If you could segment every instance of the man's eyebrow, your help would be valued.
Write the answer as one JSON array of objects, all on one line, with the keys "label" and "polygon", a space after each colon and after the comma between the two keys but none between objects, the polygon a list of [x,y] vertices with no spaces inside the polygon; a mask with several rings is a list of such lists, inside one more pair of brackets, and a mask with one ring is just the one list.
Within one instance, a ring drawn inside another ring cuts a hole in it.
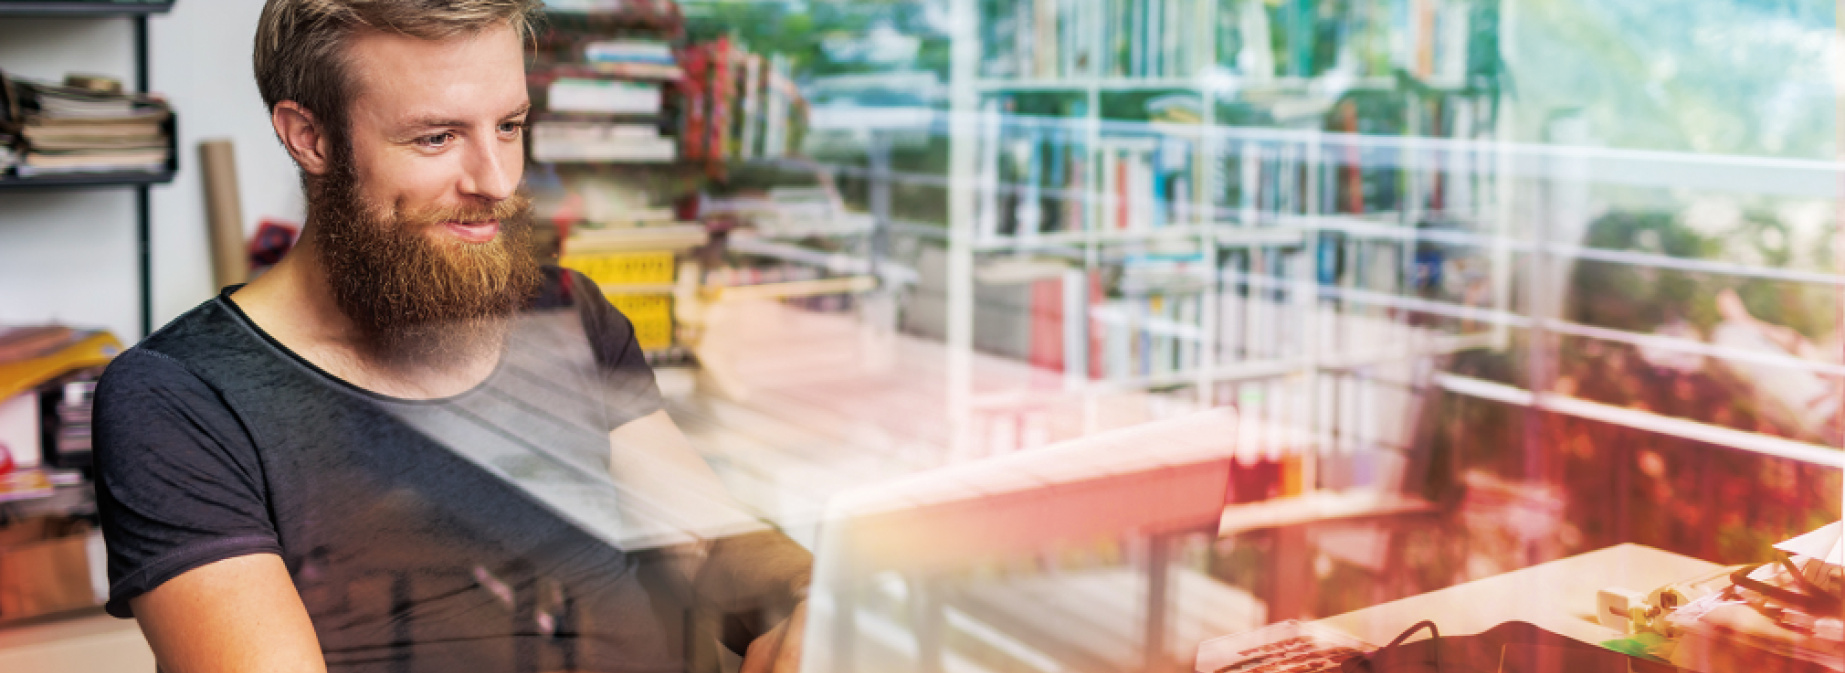
[{"label": "man's eyebrow", "polygon": [[[435,117],[425,117],[412,120],[405,126],[415,128],[462,128],[468,126],[467,122],[455,119]],[[508,120],[528,114],[533,105],[528,101],[512,112],[503,116],[501,120]]]}]

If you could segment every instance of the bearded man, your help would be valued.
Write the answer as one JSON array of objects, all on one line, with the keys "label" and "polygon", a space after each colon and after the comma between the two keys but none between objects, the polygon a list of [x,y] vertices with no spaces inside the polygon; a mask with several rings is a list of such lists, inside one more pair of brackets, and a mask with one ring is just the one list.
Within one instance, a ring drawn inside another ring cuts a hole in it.
[{"label": "bearded man", "polygon": [[528,100],[522,59],[536,0],[267,0],[256,36],[254,70],[277,136],[300,168],[308,204],[308,221],[298,249],[255,282],[229,288],[156,332],[110,365],[96,392],[98,498],[108,552],[110,614],[138,619],[164,673],[251,671],[679,671],[710,666],[701,644],[720,640],[744,656],[744,670],[784,670],[796,662],[801,593],[812,557],[772,530],[742,522],[667,415],[629,323],[582,275],[539,265],[531,251],[529,204],[520,194]]}]

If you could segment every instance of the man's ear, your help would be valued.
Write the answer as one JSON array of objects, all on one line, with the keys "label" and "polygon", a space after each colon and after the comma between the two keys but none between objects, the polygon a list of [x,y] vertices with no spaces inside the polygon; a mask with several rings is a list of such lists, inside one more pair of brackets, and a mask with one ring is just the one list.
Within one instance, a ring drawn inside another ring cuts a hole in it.
[{"label": "man's ear", "polygon": [[326,129],[311,111],[294,101],[280,101],[272,108],[272,124],[277,135],[287,150],[303,171],[314,176],[324,175],[328,171],[331,140]]}]

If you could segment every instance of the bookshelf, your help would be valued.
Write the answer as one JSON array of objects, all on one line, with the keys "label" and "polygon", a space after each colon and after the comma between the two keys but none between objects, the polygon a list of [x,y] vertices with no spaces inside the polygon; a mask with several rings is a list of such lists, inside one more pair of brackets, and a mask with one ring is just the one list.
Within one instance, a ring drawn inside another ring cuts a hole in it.
[{"label": "bookshelf", "polygon": [[[1413,144],[1416,136],[1480,141],[1494,133],[1480,112],[1497,91],[1469,84],[1468,15],[1462,3],[1416,0],[1398,3],[1429,21],[1387,29],[1408,48],[1392,55],[1394,73],[1349,67],[1347,56],[1315,57],[1314,35],[1299,22],[1326,20],[1313,0],[1260,3],[1178,0],[1120,0],[1091,4],[1047,0],[958,0],[950,11],[963,19],[951,35],[949,201],[946,274],[947,338],[951,353],[972,351],[980,341],[976,315],[988,315],[972,278],[982,269],[1013,259],[1059,260],[1069,271],[1046,282],[1090,286],[1063,294],[1063,345],[1044,363],[1063,371],[1058,395],[1081,397],[1093,429],[1098,396],[1125,391],[1188,391],[1197,407],[1236,405],[1274,421],[1274,414],[1335,433],[1322,419],[1336,405],[1322,399],[1326,379],[1379,366],[1401,355],[1337,346],[1340,332],[1378,311],[1354,308],[1330,287],[1353,287],[1359,274],[1327,268],[1348,257],[1401,280],[1414,275],[1418,248],[1441,236],[1427,222],[1454,217],[1472,226],[1504,226],[1494,212],[1499,187],[1489,171],[1459,172]],[[975,389],[966,356],[950,356],[948,395],[955,437],[978,436],[978,416],[1016,402],[1013,395]],[[1367,91],[1387,100],[1388,133],[1411,137],[1379,143],[1349,118]],[[1482,338],[1431,339],[1422,345],[1439,351],[1477,347]],[[1130,288],[1121,280],[1141,271],[1158,277],[1162,258],[1179,271]],[[1335,16],[1348,29],[1370,19]],[[1342,13],[1373,12],[1356,6],[1339,6]],[[1292,398],[1276,408],[1279,388]],[[1314,483],[1309,463],[1300,481]]]},{"label": "bookshelf", "polygon": [[[176,116],[168,120],[168,141],[174,144],[166,170],[150,173],[43,176],[21,179],[0,179],[0,193],[52,189],[133,189],[136,195],[135,222],[137,277],[141,335],[152,332],[151,186],[171,182],[178,169]],[[173,2],[122,2],[99,0],[40,0],[28,1],[0,0],[0,19],[59,17],[84,18],[125,18],[131,22],[133,32],[134,92],[146,93],[149,85],[148,17],[172,10]]]}]

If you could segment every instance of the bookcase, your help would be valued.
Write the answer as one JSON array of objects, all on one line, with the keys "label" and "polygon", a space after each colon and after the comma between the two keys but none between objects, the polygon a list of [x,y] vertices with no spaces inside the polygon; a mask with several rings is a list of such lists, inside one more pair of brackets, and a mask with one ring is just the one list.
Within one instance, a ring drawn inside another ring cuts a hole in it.
[{"label": "bookcase", "polygon": [[[1008,415],[1019,394],[974,389],[967,352],[988,348],[980,322],[993,285],[1023,286],[1027,360],[1062,375],[1029,398],[1081,407],[1088,431],[1099,427],[1104,395],[1136,390],[1181,398],[1186,408],[1234,405],[1247,417],[1311,431],[1254,441],[1283,463],[1283,493],[1298,493],[1320,481],[1308,446],[1356,440],[1350,427],[1415,413],[1413,356],[1506,342],[1503,328],[1443,329],[1403,318],[1401,309],[1349,301],[1361,293],[1446,299],[1439,273],[1459,257],[1502,282],[1474,282],[1468,302],[1482,310],[1507,308],[1509,258],[1502,249],[1449,249],[1429,241],[1443,232],[1493,232],[1505,226],[1503,186],[1479,149],[1505,120],[1499,115],[1494,4],[1428,0],[1370,3],[1293,0],[1271,3],[1224,0],[961,0],[954,4],[949,116],[949,224],[944,267],[951,420],[962,443],[988,442],[984,418]],[[1340,417],[1359,405],[1340,396],[1370,399],[1367,421]],[[975,446],[975,455],[1019,448]],[[1384,369],[1390,391],[1373,385]]]},{"label": "bookcase", "polygon": [[[152,330],[151,232],[152,222],[149,190],[152,185],[170,183],[178,169],[178,149],[174,146],[169,153],[168,165],[164,171],[120,174],[79,174],[0,179],[0,201],[8,191],[32,190],[131,189],[136,193],[135,230],[140,332],[144,335]],[[173,0],[160,1],[46,0],[20,1],[8,0],[0,3],[0,21],[17,18],[124,18],[131,23],[133,32],[134,92],[147,93],[149,79],[148,17],[172,10]],[[177,143],[176,122],[170,117],[166,131],[170,142]]]},{"label": "bookcase", "polygon": [[[636,324],[643,348],[656,365],[689,363],[697,337],[697,316],[704,304],[737,294],[732,285],[774,285],[747,294],[787,298],[854,293],[862,283],[839,269],[834,256],[785,242],[806,237],[862,237],[870,231],[863,218],[843,213],[826,189],[788,188],[777,164],[788,155],[798,97],[784,56],[753,53],[736,35],[689,29],[679,6],[669,0],[551,2],[527,71],[537,112],[530,145],[531,179],[541,218],[559,228],[562,265],[587,272]],[[738,258],[773,260],[774,269],[727,266]]]}]

